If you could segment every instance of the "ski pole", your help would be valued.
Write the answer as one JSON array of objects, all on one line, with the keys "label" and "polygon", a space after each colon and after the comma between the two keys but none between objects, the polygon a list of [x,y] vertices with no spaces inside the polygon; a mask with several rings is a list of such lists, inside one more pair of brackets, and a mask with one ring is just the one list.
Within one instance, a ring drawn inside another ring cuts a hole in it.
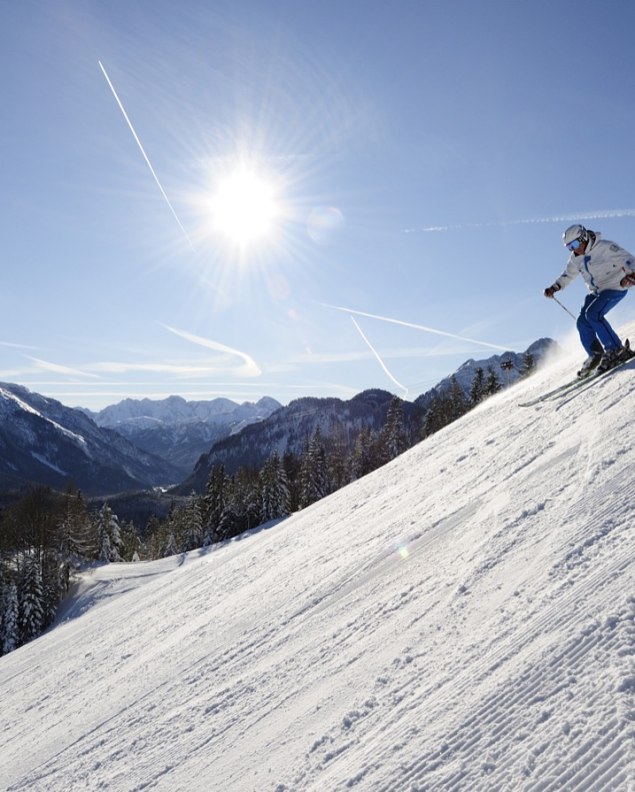
[{"label": "ski pole", "polygon": [[577,320],[576,319],[575,315],[554,296],[553,297],[553,298],[558,305],[575,320]]},{"label": "ski pole", "polygon": [[[604,351],[602,345],[597,337],[596,337],[593,342],[592,348],[595,355],[602,355]],[[570,311],[554,296],[552,297],[560,306],[564,310],[577,322],[577,319],[574,314]]]}]

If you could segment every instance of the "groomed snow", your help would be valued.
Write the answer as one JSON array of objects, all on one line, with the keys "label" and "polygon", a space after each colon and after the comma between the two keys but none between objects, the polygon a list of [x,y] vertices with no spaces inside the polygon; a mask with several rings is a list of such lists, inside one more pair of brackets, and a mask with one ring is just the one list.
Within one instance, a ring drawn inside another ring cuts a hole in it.
[{"label": "groomed snow", "polygon": [[[635,362],[572,397],[524,409],[517,404],[570,378],[582,356],[578,348],[529,380],[497,396],[382,469],[289,519],[221,547],[151,563],[101,566],[87,573],[64,610],[62,623],[34,642],[0,659],[0,787],[5,790],[217,792],[328,792],[352,789],[366,792],[620,790],[635,789],[635,700],[634,450]],[[635,337],[635,324],[623,329]]]}]

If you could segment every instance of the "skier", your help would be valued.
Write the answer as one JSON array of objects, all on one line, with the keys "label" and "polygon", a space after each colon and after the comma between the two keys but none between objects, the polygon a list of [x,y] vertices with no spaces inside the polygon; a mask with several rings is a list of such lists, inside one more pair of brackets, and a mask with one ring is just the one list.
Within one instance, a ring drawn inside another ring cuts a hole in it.
[{"label": "skier", "polygon": [[553,284],[544,290],[544,295],[552,299],[555,293],[569,285],[574,278],[581,274],[589,290],[577,320],[577,326],[582,344],[588,356],[578,373],[578,377],[586,377],[596,367],[601,371],[606,371],[632,355],[629,348],[623,344],[604,316],[626,296],[626,289],[635,285],[635,256],[611,241],[600,239],[600,233],[591,231],[579,224],[573,224],[563,232],[563,243],[571,253],[565,270]]}]

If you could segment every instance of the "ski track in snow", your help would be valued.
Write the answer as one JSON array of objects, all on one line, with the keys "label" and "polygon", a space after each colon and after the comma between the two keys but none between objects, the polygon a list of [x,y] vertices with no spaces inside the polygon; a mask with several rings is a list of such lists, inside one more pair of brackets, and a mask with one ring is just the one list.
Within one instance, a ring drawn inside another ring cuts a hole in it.
[{"label": "ski track in snow", "polygon": [[523,409],[516,404],[564,381],[580,360],[561,359],[526,382],[505,391],[380,470],[285,521],[209,550],[149,563],[96,567],[85,574],[60,614],[59,624],[34,642],[0,659],[0,788],[7,791],[142,790],[221,792],[435,792],[635,791],[635,588],[633,531],[635,463],[632,425],[635,385],[633,365],[567,399]]}]

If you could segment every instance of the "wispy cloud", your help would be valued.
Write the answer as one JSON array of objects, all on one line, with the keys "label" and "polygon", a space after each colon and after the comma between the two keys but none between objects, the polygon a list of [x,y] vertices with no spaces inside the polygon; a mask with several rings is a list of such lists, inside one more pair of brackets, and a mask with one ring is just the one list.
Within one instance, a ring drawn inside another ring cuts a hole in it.
[{"label": "wispy cloud", "polygon": [[5,378],[13,376],[28,376],[37,371],[44,371],[76,380],[95,380],[103,383],[113,375],[121,375],[125,376],[136,373],[148,375],[166,375],[181,379],[226,376],[235,380],[239,378],[252,379],[261,375],[262,371],[250,355],[246,353],[216,341],[201,337],[180,329],[161,324],[163,328],[190,343],[208,350],[212,350],[217,354],[213,356],[209,354],[188,360],[175,362],[171,360],[156,361],[138,360],[105,360],[88,362],[79,366],[71,366],[23,354],[23,358],[31,362],[34,368],[27,368],[5,372]]},{"label": "wispy cloud", "polygon": [[67,376],[78,377],[83,377],[101,379],[97,374],[94,374],[85,370],[74,368],[29,356],[25,356],[34,363],[39,370],[43,370]]},{"label": "wispy cloud", "polygon": [[195,335],[186,331],[174,328],[167,325],[162,325],[165,329],[189,342],[233,357],[237,357],[243,361],[242,365],[233,369],[233,373],[237,376],[254,377],[260,376],[262,372],[260,368],[251,356],[246,353],[218,342]]},{"label": "wispy cloud", "polygon": [[87,364],[85,367],[91,371],[97,371],[109,374],[123,374],[137,371],[142,372],[162,374],[185,375],[209,375],[216,371],[215,367],[204,365],[190,365],[166,363],[144,363],[133,361],[104,361]]},{"label": "wispy cloud", "polygon": [[308,352],[302,354],[294,355],[289,358],[289,363],[294,365],[315,364],[347,363],[368,360],[372,355],[367,351],[345,351],[343,352],[326,352],[322,353]]},{"label": "wispy cloud", "polygon": [[583,220],[596,220],[626,217],[635,217],[635,209],[610,209],[608,210],[591,211],[557,215],[548,217],[519,219],[507,221],[497,221],[477,223],[434,225],[403,229],[403,233],[440,232],[475,228],[498,227],[550,223],[573,222]]},{"label": "wispy cloud", "polygon": [[29,350],[33,350],[40,349],[40,347],[11,342],[0,341],[0,346],[5,347],[18,349]]},{"label": "wispy cloud", "polygon": [[16,368],[0,370],[0,381],[9,381],[27,377],[33,373],[33,369],[30,365],[23,368]]}]

